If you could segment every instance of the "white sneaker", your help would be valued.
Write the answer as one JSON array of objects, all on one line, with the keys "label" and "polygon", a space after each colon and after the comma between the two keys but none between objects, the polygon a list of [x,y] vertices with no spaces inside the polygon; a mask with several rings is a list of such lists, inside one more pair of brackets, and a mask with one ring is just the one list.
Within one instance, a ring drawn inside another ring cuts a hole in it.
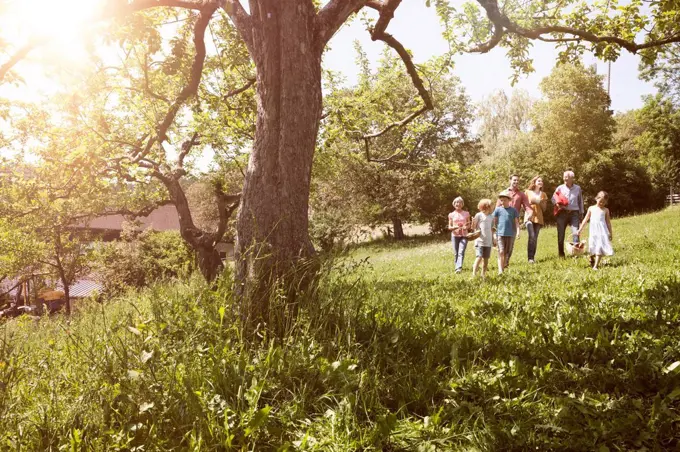
[{"label": "white sneaker", "polygon": [[531,259],[527,262],[530,264],[534,264],[536,262],[532,259]]}]

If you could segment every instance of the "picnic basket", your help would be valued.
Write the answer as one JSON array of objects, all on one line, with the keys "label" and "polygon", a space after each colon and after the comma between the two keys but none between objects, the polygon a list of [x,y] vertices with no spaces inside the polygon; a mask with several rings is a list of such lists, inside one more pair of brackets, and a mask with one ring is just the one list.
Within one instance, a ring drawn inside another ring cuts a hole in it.
[{"label": "picnic basket", "polygon": [[474,240],[478,239],[481,235],[481,229],[480,231],[479,229],[472,232],[467,233],[466,236],[467,240]]},{"label": "picnic basket", "polygon": [[579,256],[584,254],[586,250],[586,241],[581,241],[577,243],[565,242],[565,251],[567,255],[574,256]]}]

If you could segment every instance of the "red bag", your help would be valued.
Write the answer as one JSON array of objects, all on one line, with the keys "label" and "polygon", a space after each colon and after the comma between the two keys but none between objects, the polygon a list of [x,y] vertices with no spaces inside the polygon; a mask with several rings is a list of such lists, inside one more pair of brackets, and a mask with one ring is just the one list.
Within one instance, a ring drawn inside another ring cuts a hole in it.
[{"label": "red bag", "polygon": [[556,202],[554,208],[553,212],[554,216],[558,215],[560,211],[568,206],[568,200],[566,196],[562,194],[559,190],[556,190],[553,196]]}]

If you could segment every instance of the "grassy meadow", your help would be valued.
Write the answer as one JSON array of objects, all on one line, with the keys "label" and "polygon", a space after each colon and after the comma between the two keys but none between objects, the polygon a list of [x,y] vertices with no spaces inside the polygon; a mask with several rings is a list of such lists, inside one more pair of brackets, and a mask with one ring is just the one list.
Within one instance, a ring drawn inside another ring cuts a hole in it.
[{"label": "grassy meadow", "polygon": [[[242,338],[227,273],[216,290],[207,289],[198,279],[161,284],[104,304],[87,303],[70,319],[57,316],[36,321],[24,317],[0,324],[0,450],[250,451],[275,450],[491,451],[496,450],[680,450],[680,208],[614,220],[614,254],[599,271],[590,270],[586,258],[557,260],[555,228],[541,230],[536,265],[526,263],[526,231],[517,243],[509,272],[499,277],[493,250],[488,279],[470,277],[475,248],[469,244],[463,274],[454,275],[451,243],[444,237],[415,237],[400,243],[380,241],[362,245],[327,264],[314,291],[299,299],[299,316],[283,337],[270,337],[263,328],[252,341]],[[287,303],[283,292],[271,300],[274,306]]]}]

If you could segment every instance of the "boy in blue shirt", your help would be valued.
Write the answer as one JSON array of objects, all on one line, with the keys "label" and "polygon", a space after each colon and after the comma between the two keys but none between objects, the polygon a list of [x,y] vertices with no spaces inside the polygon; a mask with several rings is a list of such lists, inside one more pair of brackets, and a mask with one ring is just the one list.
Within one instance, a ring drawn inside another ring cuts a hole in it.
[{"label": "boy in blue shirt", "polygon": [[493,226],[496,227],[498,239],[497,241],[498,249],[498,256],[499,274],[502,274],[509,264],[509,257],[512,253],[514,245],[515,239],[519,237],[520,230],[519,213],[516,209],[510,206],[510,194],[505,191],[500,193],[498,197],[502,204],[493,211]]}]

